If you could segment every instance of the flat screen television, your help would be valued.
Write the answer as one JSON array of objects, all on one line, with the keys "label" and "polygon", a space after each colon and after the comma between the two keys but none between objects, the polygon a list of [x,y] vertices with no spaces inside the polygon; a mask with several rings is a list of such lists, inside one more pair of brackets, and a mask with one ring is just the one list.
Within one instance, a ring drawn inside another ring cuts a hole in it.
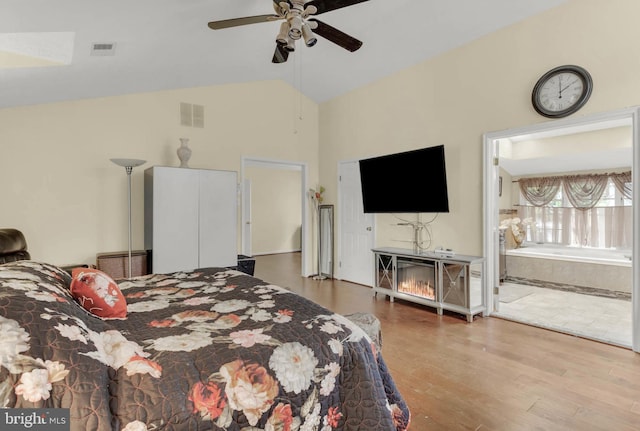
[{"label": "flat screen television", "polygon": [[364,213],[432,213],[449,212],[444,145],[440,145],[421,149],[365,159],[359,161]]}]

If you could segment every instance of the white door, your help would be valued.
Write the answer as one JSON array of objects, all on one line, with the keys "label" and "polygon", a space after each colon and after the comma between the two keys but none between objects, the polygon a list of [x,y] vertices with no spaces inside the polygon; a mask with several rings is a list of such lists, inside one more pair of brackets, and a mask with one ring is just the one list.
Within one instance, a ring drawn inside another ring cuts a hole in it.
[{"label": "white door", "polygon": [[338,275],[340,279],[371,286],[373,285],[373,254],[371,250],[374,246],[374,214],[364,214],[358,161],[351,161],[347,162],[340,162],[338,167],[339,179],[339,200],[340,204],[339,211],[339,256]]},{"label": "white door", "polygon": [[252,249],[251,244],[252,240],[251,231],[251,180],[245,179],[243,183],[242,206],[242,254],[248,256],[252,256]]}]

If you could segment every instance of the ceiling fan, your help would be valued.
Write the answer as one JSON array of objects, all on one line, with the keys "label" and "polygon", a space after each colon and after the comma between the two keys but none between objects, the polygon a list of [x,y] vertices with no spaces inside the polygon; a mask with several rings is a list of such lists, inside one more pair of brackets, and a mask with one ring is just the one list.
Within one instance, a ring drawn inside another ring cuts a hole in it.
[{"label": "ceiling fan", "polygon": [[351,52],[356,51],[362,46],[362,42],[323,22],[311,17],[327,12],[364,2],[369,0],[313,0],[309,1],[299,0],[273,0],[274,14],[268,14],[208,22],[209,28],[216,30],[251,24],[283,20],[276,41],[276,46],[272,61],[274,63],[283,63],[287,61],[290,52],[295,51],[295,42],[302,38],[308,48],[318,43],[314,33],[338,45]]}]

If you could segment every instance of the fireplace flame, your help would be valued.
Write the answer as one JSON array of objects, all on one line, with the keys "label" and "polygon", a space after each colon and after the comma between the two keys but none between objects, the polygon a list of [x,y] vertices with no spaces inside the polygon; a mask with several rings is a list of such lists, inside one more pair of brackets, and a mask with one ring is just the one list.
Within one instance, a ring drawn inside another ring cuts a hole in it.
[{"label": "fireplace flame", "polygon": [[398,291],[409,294],[433,300],[435,300],[435,287],[431,283],[431,281],[427,281],[416,279],[415,277],[411,277],[406,279],[399,283],[398,287]]}]

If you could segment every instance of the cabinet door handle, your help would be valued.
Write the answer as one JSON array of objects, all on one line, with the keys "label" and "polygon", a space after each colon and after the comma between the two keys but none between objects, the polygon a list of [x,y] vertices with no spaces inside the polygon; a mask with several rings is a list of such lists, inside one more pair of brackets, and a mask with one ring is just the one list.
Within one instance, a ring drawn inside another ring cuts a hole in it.
[{"label": "cabinet door handle", "polygon": [[372,231],[372,227],[367,227],[366,230],[368,231]]}]

